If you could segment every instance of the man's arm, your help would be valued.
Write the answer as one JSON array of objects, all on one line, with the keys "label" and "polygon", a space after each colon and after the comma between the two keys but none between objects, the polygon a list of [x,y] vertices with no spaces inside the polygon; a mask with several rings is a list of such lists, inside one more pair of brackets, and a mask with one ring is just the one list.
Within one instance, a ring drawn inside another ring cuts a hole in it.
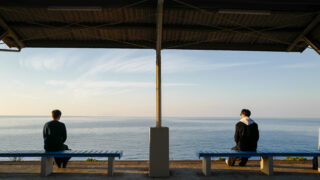
[{"label": "man's arm", "polygon": [[240,138],[239,135],[239,131],[238,124],[236,124],[235,128],[235,132],[234,139],[236,143],[238,143]]},{"label": "man's arm", "polygon": [[62,136],[63,144],[66,140],[67,138],[67,134],[66,127],[63,123],[63,129]]},{"label": "man's arm", "polygon": [[43,128],[43,138],[45,139],[47,135],[47,124],[45,124]]},{"label": "man's arm", "polygon": [[256,141],[260,140],[259,139],[259,129],[257,124],[257,127],[256,132],[257,130]]}]

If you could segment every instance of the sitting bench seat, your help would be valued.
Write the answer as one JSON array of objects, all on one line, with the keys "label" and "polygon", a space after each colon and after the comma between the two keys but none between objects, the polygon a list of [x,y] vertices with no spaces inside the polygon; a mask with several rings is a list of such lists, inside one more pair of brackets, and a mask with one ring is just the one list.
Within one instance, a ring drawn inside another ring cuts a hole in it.
[{"label": "sitting bench seat", "polygon": [[117,158],[121,158],[123,153],[121,152],[123,151],[115,151],[93,150],[70,150],[54,152],[46,152],[43,150],[36,150],[32,151],[0,151],[0,157],[41,157],[41,175],[43,176],[47,176],[51,174],[53,170],[53,163],[54,157],[104,157],[108,158],[108,176],[113,176],[114,170],[114,159]]},{"label": "sitting bench seat", "polygon": [[[292,152],[286,151],[282,152],[276,151],[266,151],[246,152],[242,151],[222,150],[218,150],[220,151],[200,152],[198,154],[199,158],[202,158],[202,171],[205,176],[210,175],[211,169],[211,158],[214,157],[261,157],[260,166],[261,171],[265,174],[270,175],[274,174],[273,173],[273,157],[285,157],[289,156],[296,157],[317,157],[318,163],[319,165],[320,159],[320,151],[316,150],[312,151],[307,150],[301,151],[290,151]],[[320,168],[318,170],[320,173]]]}]

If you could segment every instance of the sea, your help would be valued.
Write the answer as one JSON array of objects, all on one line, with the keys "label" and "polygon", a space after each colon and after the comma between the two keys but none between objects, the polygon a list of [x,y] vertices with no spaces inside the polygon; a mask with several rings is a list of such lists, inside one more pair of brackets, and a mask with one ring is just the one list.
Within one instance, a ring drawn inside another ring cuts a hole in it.
[{"label": "sea", "polygon": [[[123,117],[101,116],[63,116],[60,120],[66,124],[68,137],[66,143],[71,149],[78,150],[122,150],[124,153],[123,160],[147,160],[149,156],[149,128],[155,126],[155,118],[149,117]],[[163,117],[163,126],[169,127],[170,141],[170,160],[194,160],[198,159],[196,154],[198,151],[223,150],[229,149],[235,145],[234,139],[235,124],[239,121],[239,117]],[[259,126],[260,134],[258,149],[283,151],[302,150],[316,150],[318,147],[318,140],[320,124],[320,118],[253,118]],[[42,133],[43,125],[52,118],[48,116],[0,116],[0,146],[1,150],[39,150],[43,149],[43,138]],[[25,158],[29,160],[39,160],[39,158]],[[1,158],[0,160],[8,160],[8,158]]]}]

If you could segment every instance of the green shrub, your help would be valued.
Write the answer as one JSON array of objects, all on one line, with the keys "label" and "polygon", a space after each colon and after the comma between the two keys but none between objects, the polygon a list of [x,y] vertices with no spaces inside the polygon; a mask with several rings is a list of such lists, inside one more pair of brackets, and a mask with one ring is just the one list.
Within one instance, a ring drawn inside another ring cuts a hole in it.
[{"label": "green shrub", "polygon": [[290,156],[286,157],[285,159],[281,159],[283,160],[296,161],[308,160],[304,157],[290,157],[292,156],[288,157]]},{"label": "green shrub", "polygon": [[225,158],[218,157],[220,158],[217,160],[221,161],[225,161],[227,159]]},{"label": "green shrub", "polygon": [[97,162],[99,160],[92,158],[88,158],[87,157],[86,162]]}]

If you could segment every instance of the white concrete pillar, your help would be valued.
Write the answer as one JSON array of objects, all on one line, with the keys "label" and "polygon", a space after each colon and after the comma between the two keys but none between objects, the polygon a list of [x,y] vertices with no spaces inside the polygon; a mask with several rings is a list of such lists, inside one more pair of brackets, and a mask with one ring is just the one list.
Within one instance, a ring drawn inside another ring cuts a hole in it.
[{"label": "white concrete pillar", "polygon": [[205,176],[209,176],[211,173],[211,157],[203,157],[202,162],[202,171]]},{"label": "white concrete pillar", "polygon": [[112,157],[108,157],[108,176],[113,176],[114,170],[114,159],[116,158]]},{"label": "white concrete pillar", "polygon": [[53,171],[53,163],[54,165],[53,159],[55,158],[51,157],[42,157],[41,160],[41,176],[46,176],[50,175]]},{"label": "white concrete pillar", "polygon": [[262,172],[267,175],[273,175],[273,157],[261,157],[260,166]]},{"label": "white concrete pillar", "polygon": [[169,175],[169,128],[167,127],[160,127],[162,128],[156,127],[151,127],[150,130],[150,142],[149,163],[149,175],[152,177],[168,177]]}]

